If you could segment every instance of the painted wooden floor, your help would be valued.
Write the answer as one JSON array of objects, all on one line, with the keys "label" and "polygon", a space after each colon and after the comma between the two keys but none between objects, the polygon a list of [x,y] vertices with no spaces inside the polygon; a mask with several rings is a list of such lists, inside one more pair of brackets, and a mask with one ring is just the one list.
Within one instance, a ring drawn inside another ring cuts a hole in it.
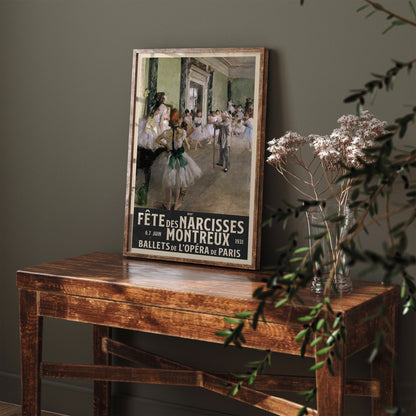
[{"label": "painted wooden floor", "polygon": [[[21,416],[21,406],[15,404],[11,404],[3,402],[0,402],[0,416]],[[43,411],[42,411],[42,416],[64,416],[59,414]]]}]

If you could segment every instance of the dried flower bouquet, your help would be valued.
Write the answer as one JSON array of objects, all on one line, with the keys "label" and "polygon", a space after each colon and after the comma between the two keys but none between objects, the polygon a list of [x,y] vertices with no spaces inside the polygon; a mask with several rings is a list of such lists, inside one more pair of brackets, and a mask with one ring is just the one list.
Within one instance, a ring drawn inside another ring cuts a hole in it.
[{"label": "dried flower bouquet", "polygon": [[[341,248],[342,241],[347,235],[345,228],[351,226],[351,216],[348,208],[349,196],[353,179],[351,177],[342,181],[337,181],[352,168],[358,168],[364,164],[371,163],[371,150],[375,145],[376,139],[386,133],[386,123],[379,120],[367,111],[363,111],[360,115],[344,115],[337,120],[341,127],[335,129],[330,135],[323,136],[314,134],[304,137],[295,132],[288,132],[280,138],[268,141],[270,154],[267,160],[299,194],[305,202],[310,201],[313,211],[307,212],[308,226],[308,233],[311,254],[316,249],[321,251],[315,258],[321,258],[314,266],[315,276],[311,289],[317,293],[323,293],[331,287],[331,282],[335,282],[335,287],[345,293],[351,291],[351,284],[344,279],[349,274]],[[309,146],[313,151],[312,158],[307,159],[308,155],[304,149]],[[341,218],[340,222],[331,221],[335,218]],[[314,237],[315,243],[310,242]],[[319,238],[315,236],[322,234]]]},{"label": "dried flower bouquet", "polygon": [[[363,111],[360,116],[350,114],[342,116],[338,120],[340,127],[336,129],[328,136],[323,136],[312,134],[306,137],[294,132],[288,132],[279,139],[275,138],[268,142],[269,155],[267,162],[275,167],[285,180],[305,198],[311,200],[327,199],[332,197],[336,199],[339,205],[347,204],[350,187],[349,181],[337,185],[337,179],[346,173],[346,168],[360,167],[363,161],[368,163],[371,159],[371,153],[367,151],[375,145],[375,139],[386,133],[385,128],[387,123],[379,120],[367,111]],[[304,152],[303,147],[309,145],[313,150],[313,159],[307,163],[304,159]],[[300,167],[305,175],[299,176],[295,171],[294,166]],[[326,183],[322,187],[322,181]]]}]

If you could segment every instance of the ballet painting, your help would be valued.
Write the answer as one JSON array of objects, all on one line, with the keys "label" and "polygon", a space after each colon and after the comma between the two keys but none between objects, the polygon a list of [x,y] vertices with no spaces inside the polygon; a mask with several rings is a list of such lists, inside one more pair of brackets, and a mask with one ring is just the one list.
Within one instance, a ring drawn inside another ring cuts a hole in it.
[{"label": "ballet painting", "polygon": [[260,229],[262,194],[267,63],[267,50],[263,48],[236,48],[232,49],[191,49],[133,50],[132,80],[125,216],[124,256],[138,257],[240,268],[255,269],[259,268]]}]

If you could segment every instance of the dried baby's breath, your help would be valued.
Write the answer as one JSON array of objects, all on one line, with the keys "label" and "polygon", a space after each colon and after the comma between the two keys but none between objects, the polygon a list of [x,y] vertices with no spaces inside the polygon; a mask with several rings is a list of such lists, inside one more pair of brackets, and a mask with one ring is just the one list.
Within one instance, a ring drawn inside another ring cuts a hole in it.
[{"label": "dried baby's breath", "polygon": [[[339,126],[329,135],[320,135],[312,134],[304,137],[298,133],[290,131],[280,138],[274,138],[268,142],[268,148],[269,154],[267,162],[275,167],[293,187],[305,197],[316,200],[329,191],[332,197],[336,197],[340,205],[347,203],[350,183],[346,183],[336,186],[337,176],[344,173],[346,168],[360,167],[363,162],[371,163],[368,150],[374,146],[376,138],[386,133],[385,127],[387,123],[377,119],[368,111],[363,111],[359,116],[350,114],[341,116],[338,120]],[[313,148],[313,162],[306,163],[303,158],[302,150],[305,145]],[[304,178],[294,172],[296,166],[300,166],[304,171]],[[325,178],[327,186],[322,187],[322,178]]]}]

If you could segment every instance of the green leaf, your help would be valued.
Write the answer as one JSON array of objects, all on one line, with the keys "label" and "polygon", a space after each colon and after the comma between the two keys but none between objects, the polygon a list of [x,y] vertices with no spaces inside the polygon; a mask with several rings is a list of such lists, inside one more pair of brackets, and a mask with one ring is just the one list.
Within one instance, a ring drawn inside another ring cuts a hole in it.
[{"label": "green leaf", "polygon": [[225,317],[223,318],[225,322],[232,324],[240,324],[241,322],[241,320],[234,319],[234,318]]},{"label": "green leaf", "polygon": [[333,331],[326,341],[327,345],[331,345],[335,340],[340,331],[339,327],[337,330]]},{"label": "green leaf", "polygon": [[388,407],[384,409],[386,413],[391,414],[395,416],[400,416],[405,414],[405,410],[401,408],[397,407]]},{"label": "green leaf", "polygon": [[257,370],[254,370],[256,371],[252,371],[254,372],[250,375],[248,383],[250,384],[254,384],[253,383],[257,375]]},{"label": "green leaf", "polygon": [[284,230],[287,228],[287,224],[288,224],[289,217],[286,217],[283,222],[282,227]]},{"label": "green leaf", "polygon": [[378,349],[376,348],[375,347],[372,351],[368,360],[369,363],[372,363],[376,357],[378,353]]},{"label": "green leaf", "polygon": [[336,216],[332,216],[332,218],[328,220],[333,223],[341,223],[342,226],[345,222],[345,215],[334,215]]},{"label": "green leaf", "polygon": [[407,191],[406,196],[410,198],[412,197],[416,197],[416,191],[410,191],[412,192],[408,192]]},{"label": "green leaf", "polygon": [[[303,416],[308,414],[307,407],[308,406],[303,406],[299,411],[297,414],[297,416]],[[302,3],[303,0],[301,0]]]},{"label": "green leaf", "polygon": [[383,33],[384,36],[388,31],[389,31],[394,28],[394,25],[390,25]]},{"label": "green leaf", "polygon": [[310,330],[311,329],[307,328],[299,332],[295,338],[295,342],[296,340],[297,342],[301,340],[306,334],[306,333],[310,331]]},{"label": "green leaf", "polygon": [[233,395],[231,396],[235,396],[238,393],[240,388],[240,384],[236,384],[238,385],[235,385],[233,389],[231,394]]},{"label": "green leaf", "polygon": [[313,319],[314,319],[314,317],[309,315],[305,316],[303,316],[298,318],[298,321],[303,322],[307,322]]},{"label": "green leaf", "polygon": [[410,311],[408,310],[412,309],[416,311],[416,301],[414,297],[412,296],[410,296],[403,306],[403,315],[405,315]]},{"label": "green leaf", "polygon": [[291,263],[300,262],[298,261],[302,261],[305,259],[302,257],[295,257],[293,258],[292,258],[288,261]]},{"label": "green leaf", "polygon": [[339,324],[342,318],[341,316],[337,316],[335,320],[334,319],[333,328],[334,330]]},{"label": "green leaf", "polygon": [[325,361],[321,361],[317,363],[309,368],[310,371],[314,371],[319,369],[323,367],[326,361],[324,360]]},{"label": "green leaf", "polygon": [[331,355],[329,355],[327,361],[328,368],[332,376],[335,376],[335,374],[332,364],[332,359]]},{"label": "green leaf", "polygon": [[398,127],[398,125],[396,124],[390,124],[392,125],[387,125],[385,128],[385,130],[390,131],[395,131]]},{"label": "green leaf", "polygon": [[404,278],[405,281],[408,289],[411,294],[414,294],[416,291],[416,285],[413,280],[413,277],[409,276],[406,275]]},{"label": "green leaf", "polygon": [[324,217],[324,221],[331,221],[332,219],[337,217],[338,215],[338,213],[336,212],[332,213],[330,213],[330,214]]},{"label": "green leaf", "polygon": [[[304,253],[309,251],[310,250],[309,247],[302,247],[297,249],[292,253],[297,254]],[[416,191],[415,192],[416,194]]]},{"label": "green leaf", "polygon": [[373,104],[374,104],[377,94],[378,90],[377,88],[374,88],[371,93],[370,103]]},{"label": "green leaf", "polygon": [[349,103],[354,102],[358,100],[365,94],[365,90],[362,90],[358,93],[356,93],[351,95],[347,97],[342,101],[345,103]]},{"label": "green leaf", "polygon": [[285,304],[288,300],[287,296],[286,298],[284,298],[280,300],[275,304],[275,308],[278,308]]},{"label": "green leaf", "polygon": [[407,288],[405,282],[405,281],[402,282],[401,293],[401,298],[403,299],[405,297]]},{"label": "green leaf", "polygon": [[372,11],[365,16],[367,18],[368,18],[375,14],[376,12],[376,10],[374,10]]},{"label": "green leaf", "polygon": [[403,123],[400,128],[399,133],[399,137],[402,138],[405,136],[407,129],[407,124]]},{"label": "green leaf", "polygon": [[245,319],[252,316],[253,314],[253,312],[247,311],[239,313],[238,313],[233,316],[236,318]]},{"label": "green leaf", "polygon": [[326,354],[330,351],[331,351],[333,347],[332,346],[328,346],[328,347],[323,348],[316,352],[316,355],[322,355]]},{"label": "green leaf", "polygon": [[323,238],[323,237],[327,235],[327,233],[325,230],[324,232],[318,233],[312,235],[308,235],[307,238],[310,239],[318,240]]},{"label": "green leaf", "polygon": [[267,219],[262,222],[261,225],[262,228],[267,226],[272,227],[273,223],[273,218],[271,217]]},{"label": "green leaf", "polygon": [[283,280],[293,280],[297,275],[297,273],[287,273],[289,274],[285,274],[283,277]]},{"label": "green leaf", "polygon": [[378,10],[383,10],[383,6],[379,3],[375,3],[374,2],[373,7]]},{"label": "green leaf", "polygon": [[308,331],[305,335],[305,337],[301,345],[300,352],[300,356],[303,357],[304,357],[305,353],[306,353],[306,349],[310,339],[311,333],[311,331]]},{"label": "green leaf", "polygon": [[348,234],[353,234],[357,229],[359,225],[360,224],[356,223],[348,230]]},{"label": "green leaf", "polygon": [[245,374],[234,374],[233,376],[238,379],[248,379],[249,377],[249,375]]},{"label": "green leaf", "polygon": [[262,362],[261,360],[255,360],[257,361],[252,361],[247,363],[245,366],[248,367],[255,367],[259,366]]},{"label": "green leaf", "polygon": [[406,25],[407,23],[401,20],[394,20],[388,28],[381,33],[384,34],[385,34],[395,27],[398,26]]},{"label": "green leaf", "polygon": [[368,360],[369,363],[372,363],[378,354],[378,353],[380,350],[380,349],[384,344],[385,339],[385,335],[383,331],[379,331],[376,336],[376,340],[375,345],[372,351]]},{"label": "green leaf", "polygon": [[322,341],[322,337],[321,336],[316,338],[310,343],[310,346],[313,347],[318,344]]},{"label": "green leaf", "polygon": [[368,3],[367,5],[364,5],[360,7],[356,10],[357,13],[362,11],[363,10],[364,10],[369,7]]},{"label": "green leaf", "polygon": [[233,335],[229,335],[224,341],[224,347],[228,346],[233,340],[234,336],[233,338]]},{"label": "green leaf", "polygon": [[397,224],[391,229],[391,233],[393,237],[398,237],[401,233],[403,231],[403,227],[405,224],[405,222],[404,221]]},{"label": "green leaf", "polygon": [[311,309],[310,315],[315,315],[322,309],[323,303],[321,302],[319,303],[315,306],[311,307],[313,306],[308,307]]},{"label": "green leaf", "polygon": [[[304,301],[298,294],[294,293],[294,298],[296,298],[301,305],[304,305],[305,303]],[[292,302],[292,304],[295,308],[297,306],[296,304]]]},{"label": "green leaf", "polygon": [[377,333],[376,338],[376,346],[379,350],[384,344],[385,338],[385,335],[383,331],[381,331]]},{"label": "green leaf", "polygon": [[[403,68],[404,64],[403,62],[393,59],[392,61],[395,63],[396,68],[400,68],[399,69]],[[406,24],[404,21],[403,24]]]},{"label": "green leaf", "polygon": [[323,318],[321,318],[318,322],[316,328],[319,331],[325,324],[326,320]]},{"label": "green leaf", "polygon": [[218,336],[229,336],[233,334],[234,333],[230,330],[221,330],[214,333]]},{"label": "green leaf", "polygon": [[334,315],[334,313],[330,305],[331,301],[329,297],[325,297],[324,300],[324,301],[328,310],[331,314],[332,315]]}]

